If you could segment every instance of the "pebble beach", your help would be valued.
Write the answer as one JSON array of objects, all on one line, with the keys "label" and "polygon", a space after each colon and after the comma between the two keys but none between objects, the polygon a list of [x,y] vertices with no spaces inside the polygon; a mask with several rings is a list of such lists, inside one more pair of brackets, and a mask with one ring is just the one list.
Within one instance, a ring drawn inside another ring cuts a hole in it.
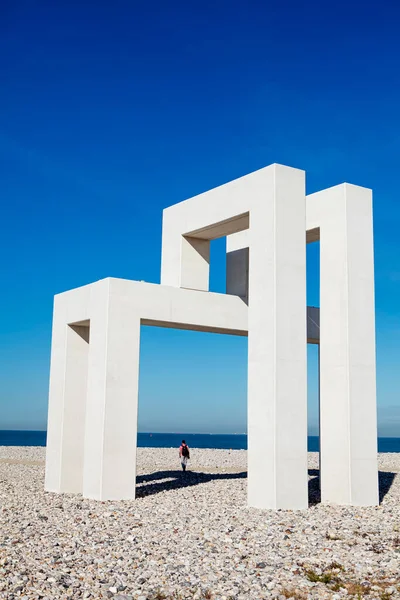
[{"label": "pebble beach", "polygon": [[97,502],[70,494],[61,495],[43,492],[45,448],[0,447],[0,598],[5,600],[30,599],[112,598],[116,600],[183,600],[188,599],[239,600],[272,598],[283,600],[362,598],[382,600],[400,597],[400,454],[379,454],[381,503],[379,507],[365,508],[320,505],[318,486],[318,454],[309,453],[309,485],[310,507],[305,511],[262,511],[246,507],[246,450],[192,450],[188,473],[181,474],[176,449],[139,448],[137,460],[137,497],[135,501]]}]

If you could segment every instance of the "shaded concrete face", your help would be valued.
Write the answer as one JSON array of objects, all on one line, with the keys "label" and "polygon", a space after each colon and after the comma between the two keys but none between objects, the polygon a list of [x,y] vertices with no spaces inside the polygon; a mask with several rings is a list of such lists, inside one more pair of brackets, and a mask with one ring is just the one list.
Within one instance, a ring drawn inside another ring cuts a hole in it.
[{"label": "shaded concrete face", "polygon": [[[108,279],[56,296],[54,310],[45,488],[52,491],[82,492],[84,496],[101,500],[135,498],[135,480],[140,324],[144,324],[248,336],[248,502],[253,507],[299,509],[307,507],[307,342],[321,344],[321,431],[322,501],[350,504],[377,504],[377,493],[372,225],[370,191],[352,186],[339,186],[305,198],[305,172],[278,165],[273,165],[164,210],[160,285],[116,279]],[[306,307],[305,244],[321,238],[321,308]],[[209,240],[227,235],[227,294],[209,293]],[[367,300],[357,312],[361,296]],[[361,238],[355,237],[360,226]]]}]

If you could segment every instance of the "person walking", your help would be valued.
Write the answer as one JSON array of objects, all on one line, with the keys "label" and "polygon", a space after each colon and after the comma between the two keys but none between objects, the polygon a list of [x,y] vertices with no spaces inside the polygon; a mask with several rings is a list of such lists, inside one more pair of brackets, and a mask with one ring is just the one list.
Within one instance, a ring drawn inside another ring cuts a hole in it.
[{"label": "person walking", "polygon": [[182,440],[181,447],[180,445],[179,451],[179,455],[183,472],[187,471],[186,470],[187,463],[190,458],[190,452],[185,440]]}]

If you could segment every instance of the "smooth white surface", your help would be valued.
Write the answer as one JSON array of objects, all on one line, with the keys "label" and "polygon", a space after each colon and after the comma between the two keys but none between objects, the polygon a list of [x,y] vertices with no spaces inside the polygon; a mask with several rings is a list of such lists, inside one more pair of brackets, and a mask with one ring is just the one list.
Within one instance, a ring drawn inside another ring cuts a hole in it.
[{"label": "smooth white surface", "polygon": [[86,286],[54,298],[54,309],[51,360],[46,459],[45,488],[50,491],[82,493],[83,453],[86,395],[88,348],[87,338],[88,329],[79,328],[75,331],[69,327],[68,323],[87,318],[90,294],[90,286]]},{"label": "smooth white surface", "polygon": [[276,165],[269,172],[263,188],[263,199],[250,212],[248,378],[248,501],[250,506],[261,508],[301,509],[308,507],[307,443],[306,299],[305,242],[305,177],[303,172]]},{"label": "smooth white surface", "polygon": [[[132,499],[135,495],[135,483],[140,324],[152,325],[248,336],[248,505],[261,508],[303,509],[308,506],[307,471],[307,395],[306,342],[320,343],[322,501],[372,506],[378,502],[376,443],[375,345],[372,219],[371,191],[345,184],[305,198],[305,172],[279,165],[273,165],[164,210],[163,220],[161,285],[109,278],[55,297],[54,309],[45,490],[79,492],[96,499]],[[306,306],[306,242],[321,238],[321,309]],[[227,294],[209,293],[210,240],[227,234]]]},{"label": "smooth white surface", "polygon": [[368,506],[378,504],[377,437],[376,404],[374,279],[372,209],[372,195],[370,190],[349,184],[344,184],[317,193],[307,197],[307,229],[320,229],[320,416],[321,452],[321,496],[323,502]]},{"label": "smooth white surface", "polygon": [[[308,240],[320,242],[320,308],[307,307],[307,342],[321,345],[320,379],[321,491],[322,502],[358,505],[376,505],[379,501],[377,461],[377,433],[376,408],[374,277],[372,199],[371,190],[348,184],[343,184],[306,197],[306,228]],[[250,244],[250,232],[246,230],[227,237],[227,292],[248,296],[248,248]]]},{"label": "smooth white surface", "polygon": [[[248,436],[248,477],[249,505],[262,508],[304,508],[308,505],[307,470],[306,321],[305,258],[305,175],[303,171],[279,165],[273,165],[166,209],[163,219],[162,268],[161,280],[163,284],[179,286],[187,279],[187,271],[191,271],[191,286],[205,290],[204,260],[201,255],[188,257],[182,250],[182,236],[200,236],[204,240],[235,233],[237,237],[228,238],[231,251],[233,242],[240,244],[240,231],[249,225],[249,289]],[[235,270],[245,268],[246,257],[239,253],[228,258],[227,287],[229,293],[238,293],[247,302],[246,288],[247,284]]]},{"label": "smooth white surface", "polygon": [[[144,324],[246,336],[248,326],[248,310],[246,304],[237,297],[117,279],[106,279],[55,297],[54,313],[45,490],[60,492],[82,492],[85,497],[101,500],[135,498],[136,442],[140,325]],[[74,330],[68,325],[72,317]]]},{"label": "smooth white surface", "polygon": [[87,398],[87,421],[89,425],[86,429],[83,489],[83,496],[101,500],[135,498],[138,388],[140,326],[140,318],[135,302],[130,302],[130,298],[115,293],[114,281],[110,279],[93,286],[92,295],[92,314],[90,322],[91,339],[89,357],[89,374]]}]

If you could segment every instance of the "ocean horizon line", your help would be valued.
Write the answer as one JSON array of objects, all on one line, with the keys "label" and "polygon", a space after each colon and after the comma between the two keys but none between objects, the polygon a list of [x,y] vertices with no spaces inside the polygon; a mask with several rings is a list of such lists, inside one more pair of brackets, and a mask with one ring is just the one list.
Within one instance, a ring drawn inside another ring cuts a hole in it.
[{"label": "ocean horizon line", "polygon": [[[170,432],[141,432],[137,432],[137,448],[166,448],[179,447],[181,440],[185,439],[191,448],[227,450],[248,450],[248,433],[218,433],[210,432],[206,433]],[[47,430],[8,430],[0,430],[0,446],[5,447],[11,446],[30,447],[47,447]],[[377,437],[377,448],[379,453],[400,453],[400,437]],[[320,439],[318,435],[307,434],[307,448],[309,452],[319,452],[320,446]]]},{"label": "ocean horizon line", "polygon": [[[207,435],[230,436],[234,435],[243,436],[248,436],[247,432],[204,432],[180,431],[151,431],[137,431],[137,434],[144,435]],[[36,433],[47,434],[47,429],[4,428],[5,429],[0,429],[0,433],[7,432]],[[400,439],[400,436],[384,435],[379,434],[376,439]],[[314,437],[319,438],[319,434],[307,432],[307,437]]]}]

